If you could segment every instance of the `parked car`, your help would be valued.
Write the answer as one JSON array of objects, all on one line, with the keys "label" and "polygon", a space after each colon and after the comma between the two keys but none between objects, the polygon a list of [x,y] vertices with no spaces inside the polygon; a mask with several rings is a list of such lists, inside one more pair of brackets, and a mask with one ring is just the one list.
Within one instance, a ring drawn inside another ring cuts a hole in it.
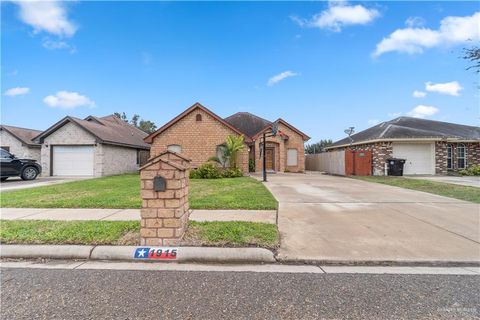
[{"label": "parked car", "polygon": [[42,168],[35,160],[31,159],[20,159],[14,156],[14,155],[3,149],[0,149],[0,180],[5,181],[8,177],[19,176],[24,180],[32,180],[36,179],[41,172]]}]

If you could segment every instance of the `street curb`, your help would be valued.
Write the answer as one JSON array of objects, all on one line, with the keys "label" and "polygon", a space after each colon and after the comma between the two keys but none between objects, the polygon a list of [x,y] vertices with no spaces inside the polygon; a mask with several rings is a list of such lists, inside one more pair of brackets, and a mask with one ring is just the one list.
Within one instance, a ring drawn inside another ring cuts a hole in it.
[{"label": "street curb", "polygon": [[425,259],[411,260],[404,259],[392,260],[350,260],[328,259],[287,259],[277,256],[276,259],[279,263],[290,265],[298,265],[302,264],[305,265],[328,266],[351,266],[380,267],[384,266],[393,267],[480,267],[480,261],[458,260],[429,260]]},{"label": "street curb", "polygon": [[23,258],[27,259],[36,258],[71,259],[88,259],[94,246],[82,245],[7,245],[1,244],[0,255],[1,258]]},{"label": "street curb", "polygon": [[8,245],[2,244],[0,248],[0,259],[59,259],[68,260],[72,259],[150,262],[179,262],[186,263],[190,262],[203,263],[240,263],[249,264],[260,263],[292,265],[335,266],[357,266],[374,267],[385,266],[408,267],[480,267],[480,261],[471,261],[459,260],[455,261],[437,260],[351,260],[325,259],[291,259],[275,256],[272,251],[262,248],[229,248],[207,247],[176,247],[178,253],[175,260],[138,259],[133,258],[135,250],[140,246],[104,246],[82,245]]},{"label": "street curb", "polygon": [[158,260],[133,258],[135,250],[140,246],[104,246],[72,245],[1,245],[0,258],[25,259],[45,258],[60,259],[110,260],[133,261],[178,262],[224,263],[276,263],[273,252],[263,248],[227,248],[205,247],[177,247],[177,258],[174,260]]}]

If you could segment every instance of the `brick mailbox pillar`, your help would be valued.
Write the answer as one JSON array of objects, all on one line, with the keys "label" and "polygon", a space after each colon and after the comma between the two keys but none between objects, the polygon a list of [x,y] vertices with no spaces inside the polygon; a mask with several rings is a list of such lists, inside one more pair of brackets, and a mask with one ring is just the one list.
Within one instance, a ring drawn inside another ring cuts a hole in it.
[{"label": "brick mailbox pillar", "polygon": [[188,191],[190,160],[177,153],[166,151],[150,159],[144,166],[140,168],[142,206],[141,213],[141,245],[160,246],[178,245],[186,230],[188,221],[189,213]]}]

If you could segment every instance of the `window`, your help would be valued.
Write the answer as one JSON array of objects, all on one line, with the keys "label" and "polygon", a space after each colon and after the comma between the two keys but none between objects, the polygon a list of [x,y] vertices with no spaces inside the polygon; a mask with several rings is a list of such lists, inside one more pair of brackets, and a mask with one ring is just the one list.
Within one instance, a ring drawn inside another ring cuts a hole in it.
[{"label": "window", "polygon": [[173,145],[169,145],[167,148],[168,151],[177,152],[175,153],[180,153],[182,152],[182,148],[181,146],[176,144],[171,144]]},{"label": "window", "polygon": [[297,149],[288,149],[287,152],[287,166],[297,166]]},{"label": "window", "polygon": [[0,157],[3,158],[11,158],[11,157],[10,153],[2,149],[1,151],[0,149]]},{"label": "window", "polygon": [[465,145],[463,144],[459,144],[457,147],[457,165],[458,169],[465,169],[466,167],[466,152]]},{"label": "window", "polygon": [[9,146],[1,146],[1,149],[5,149],[4,150],[9,152],[10,150]]},{"label": "window", "polygon": [[202,115],[200,114],[196,114],[196,121],[202,121]]},{"label": "window", "polygon": [[452,151],[452,146],[453,145],[449,144],[447,146],[447,169],[453,169],[452,155],[453,149]]}]

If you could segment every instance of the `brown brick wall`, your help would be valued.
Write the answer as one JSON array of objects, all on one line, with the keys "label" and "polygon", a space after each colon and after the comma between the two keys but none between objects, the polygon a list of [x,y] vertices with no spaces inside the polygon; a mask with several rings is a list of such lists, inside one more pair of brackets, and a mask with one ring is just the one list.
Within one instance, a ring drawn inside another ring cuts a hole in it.
[{"label": "brown brick wall", "polygon": [[[460,143],[441,142],[439,141],[435,143],[436,174],[442,174],[455,173],[463,169],[458,169],[457,152],[457,148]],[[467,168],[473,165],[480,165],[480,143],[462,143],[466,149],[466,166]],[[447,148],[448,144],[452,146],[452,167],[450,170],[448,167],[448,155]]]},{"label": "brown brick wall", "polygon": [[[142,167],[140,175],[141,181],[141,195],[142,199],[141,218],[141,245],[162,246],[176,245],[180,242],[188,226],[189,208],[188,196],[189,180],[188,162],[174,154],[167,153],[155,159],[151,159],[149,163]],[[162,192],[155,192],[153,180],[155,176],[162,176],[166,181],[166,190]]]},{"label": "brown brick wall", "polygon": [[[191,167],[197,167],[206,162],[211,157],[216,155],[217,146],[225,142],[228,135],[239,135],[205,112],[199,109],[195,109],[159,135],[154,138],[150,149],[151,158],[167,149],[168,145],[177,144],[182,147],[182,154],[191,159]],[[244,173],[248,173],[248,148],[246,144],[245,147],[238,155],[238,166]],[[203,121],[196,121],[197,114],[201,115]]]},{"label": "brown brick wall", "polygon": [[[275,147],[275,170],[279,172],[283,172],[287,170],[290,172],[305,172],[305,162],[304,141],[302,136],[280,123],[279,127],[279,131],[287,135],[290,139],[284,140],[279,134],[275,137],[267,137],[267,147]],[[263,167],[262,160],[260,157],[260,137],[255,140],[254,148],[255,146],[255,167],[257,172],[261,172]],[[297,149],[297,166],[287,166],[287,149]]]}]

